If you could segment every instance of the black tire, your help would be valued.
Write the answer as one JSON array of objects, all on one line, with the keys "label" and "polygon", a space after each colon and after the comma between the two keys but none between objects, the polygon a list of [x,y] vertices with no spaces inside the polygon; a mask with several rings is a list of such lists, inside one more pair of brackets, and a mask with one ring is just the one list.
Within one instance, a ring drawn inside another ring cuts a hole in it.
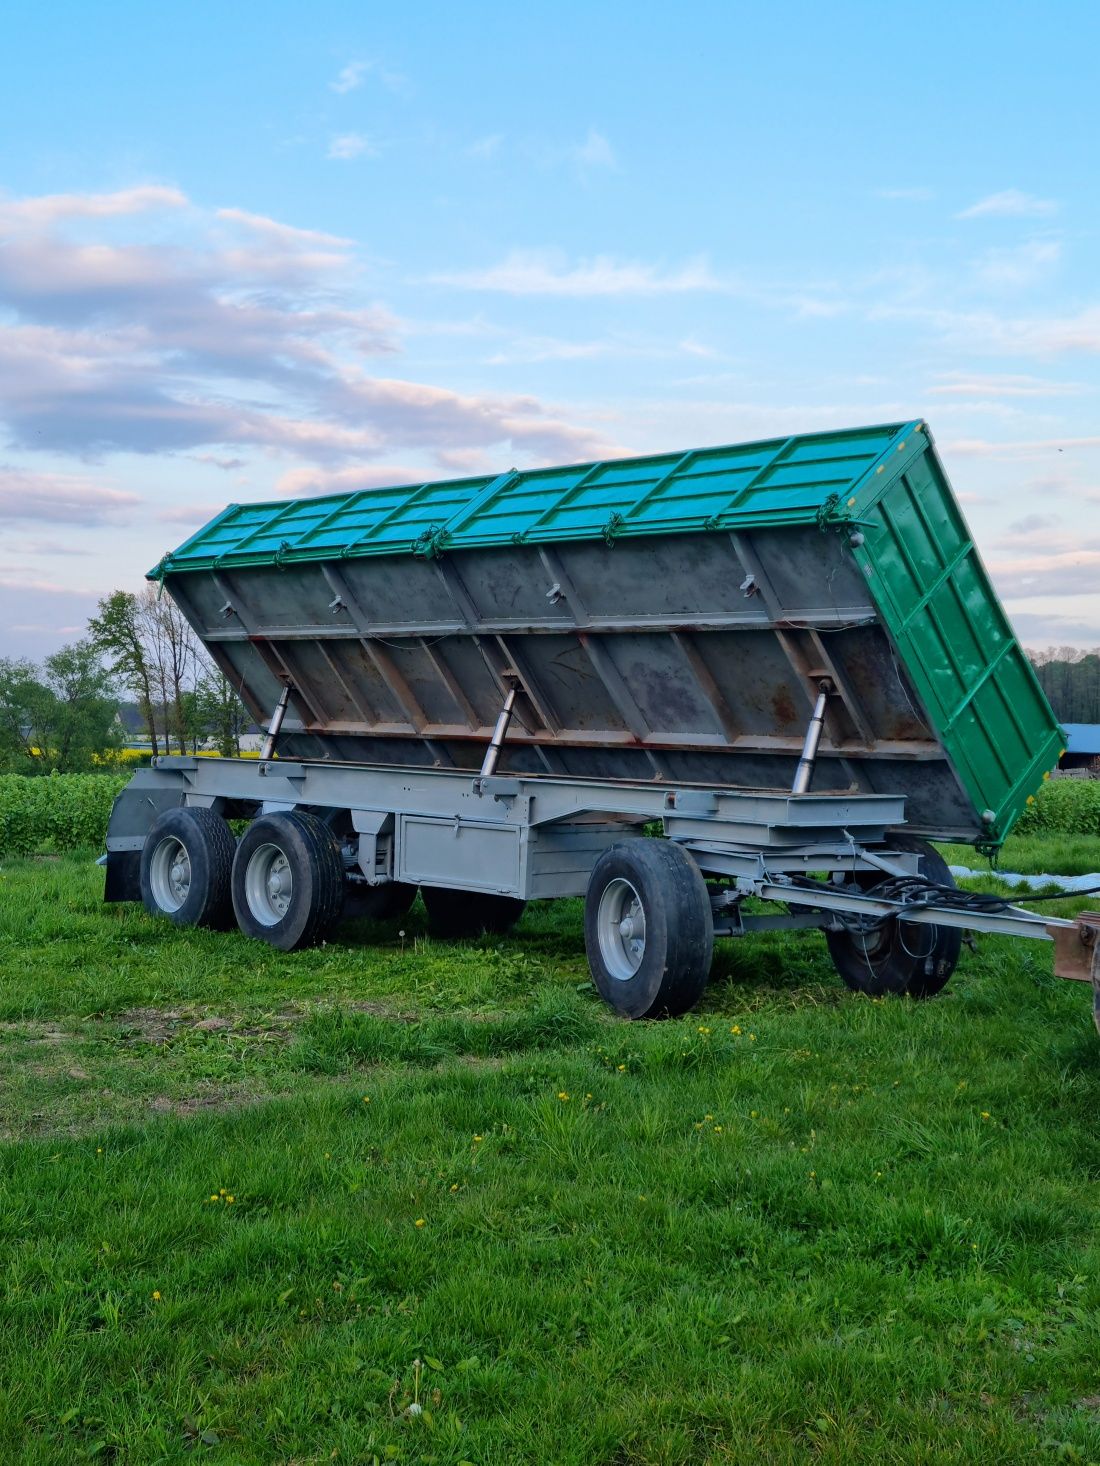
[{"label": "black tire", "polygon": [[260,939],[284,952],[319,944],[331,930],[341,914],[344,898],[344,872],[339,847],[330,829],[314,815],[297,811],[262,816],[251,823],[239,842],[232,872],[232,901],[238,925],[246,935]]},{"label": "black tire", "polygon": [[413,884],[391,881],[375,887],[357,884],[347,884],[341,920],[364,919],[379,922],[396,920],[406,915],[415,901],[418,888]]},{"label": "black tire", "polygon": [[[585,943],[592,977],[601,996],[618,1013],[632,1019],[677,1016],[693,1007],[707,984],[713,952],[713,918],[708,890],[698,866],[682,847],[663,839],[633,838],[607,848],[592,871],[585,900]],[[636,934],[624,931],[623,921],[637,922],[642,916],[641,947]]]},{"label": "black tire", "polygon": [[436,887],[422,887],[421,892],[427,912],[429,932],[434,937],[444,939],[471,940],[485,934],[499,935],[508,932],[519,920],[525,909],[525,901],[506,896]]},{"label": "black tire", "polygon": [[[903,995],[919,999],[932,997],[943,989],[956,967],[961,952],[962,932],[959,928],[921,925],[891,920],[870,939],[854,931],[825,931],[828,950],[838,972],[849,988],[870,996]],[[891,849],[919,854],[918,874],[937,883],[954,887],[956,882],[941,855],[929,843],[907,834],[890,835]],[[884,877],[864,872],[857,874],[854,884],[871,893]]]},{"label": "black tire", "polygon": [[141,852],[139,879],[142,903],[151,915],[166,917],[176,924],[226,930],[234,924],[230,885],[236,842],[226,820],[208,808],[183,808],[168,809],[155,819]]}]

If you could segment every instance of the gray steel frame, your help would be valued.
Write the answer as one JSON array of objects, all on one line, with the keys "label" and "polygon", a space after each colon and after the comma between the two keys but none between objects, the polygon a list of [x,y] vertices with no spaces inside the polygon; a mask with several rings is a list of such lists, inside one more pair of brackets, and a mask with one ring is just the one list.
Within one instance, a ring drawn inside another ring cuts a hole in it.
[{"label": "gray steel frame", "polygon": [[[996,915],[932,904],[913,911],[902,904],[820,882],[813,890],[796,882],[807,875],[876,870],[897,875],[915,874],[917,856],[890,848],[890,830],[904,824],[904,798],[889,795],[792,793],[531,775],[471,776],[468,772],[282,760],[258,761],[171,756],[136,774],[114,804],[107,835],[108,858],[140,852],[154,820],[165,809],[182,806],[213,808],[228,814],[284,811],[303,807],[348,811],[356,837],[345,854],[350,879],[375,885],[398,881],[533,899],[584,895],[594,863],[610,844],[659,820],[666,836],[685,847],[704,873],[732,883],[715,894],[716,934],[737,935],[752,929],[840,926],[840,914],[879,916],[904,915],[906,921],[1051,940],[1051,930],[1072,923],[1038,917],[1017,907]],[[740,911],[749,895],[805,909],[796,913],[760,917]]]}]

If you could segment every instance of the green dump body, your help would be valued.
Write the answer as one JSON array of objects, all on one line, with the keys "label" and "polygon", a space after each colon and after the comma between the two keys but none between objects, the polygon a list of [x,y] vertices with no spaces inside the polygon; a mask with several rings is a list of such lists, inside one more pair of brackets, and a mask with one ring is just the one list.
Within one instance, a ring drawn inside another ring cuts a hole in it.
[{"label": "green dump body", "polygon": [[294,689],[280,747],[298,757],[477,769],[509,679],[519,678],[520,698],[501,769],[760,788],[788,788],[820,679],[832,684],[814,789],[904,793],[911,827],[931,836],[992,846],[1001,841],[1062,750],[1061,731],[985,571],[926,424],[914,421],[747,444],[228,508],[151,571],[169,590],[256,717],[266,721],[285,681]]}]

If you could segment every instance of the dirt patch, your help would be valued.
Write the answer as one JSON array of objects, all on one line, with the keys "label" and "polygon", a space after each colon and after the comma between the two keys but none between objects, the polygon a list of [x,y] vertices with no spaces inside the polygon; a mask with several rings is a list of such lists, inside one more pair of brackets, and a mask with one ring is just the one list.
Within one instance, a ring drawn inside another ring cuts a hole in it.
[{"label": "dirt patch", "polygon": [[148,1100],[146,1108],[152,1113],[158,1115],[168,1114],[183,1117],[258,1104],[275,1097],[268,1093],[257,1094],[240,1086],[232,1086],[224,1089],[178,1098],[160,1095]]},{"label": "dirt patch", "polygon": [[8,1035],[21,1038],[27,1043],[57,1046],[66,1043],[75,1035],[71,1032],[53,1024],[44,1024],[30,1021],[0,1023],[0,1035]]},{"label": "dirt patch", "polygon": [[222,1015],[205,1015],[172,1010],[141,1007],[124,1011],[106,1020],[122,1029],[121,1037],[126,1043],[164,1046],[182,1033],[192,1032],[240,1037],[288,1037],[294,1025],[308,1015],[298,1009],[281,1011],[259,1021],[244,1022]]},{"label": "dirt patch", "polygon": [[343,1011],[367,1014],[391,1021],[405,1023],[415,1023],[423,1020],[424,1014],[417,1012],[403,1012],[397,1011],[382,1003],[371,1001],[362,1001],[340,1004],[339,1009]]},{"label": "dirt patch", "polygon": [[132,1042],[163,1044],[170,1040],[185,1021],[185,1015],[179,1011],[140,1007],[124,1011],[107,1020],[123,1030],[121,1037]]}]

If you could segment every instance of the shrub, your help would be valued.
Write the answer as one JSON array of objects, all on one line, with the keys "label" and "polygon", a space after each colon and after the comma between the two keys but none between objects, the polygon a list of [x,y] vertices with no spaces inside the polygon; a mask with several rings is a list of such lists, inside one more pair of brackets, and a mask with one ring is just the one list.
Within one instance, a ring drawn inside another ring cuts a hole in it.
[{"label": "shrub", "polygon": [[49,776],[0,775],[0,854],[27,854],[42,850],[66,851],[103,845],[108,819],[114,799],[128,781],[127,775],[55,773]]},{"label": "shrub", "polygon": [[1044,783],[1033,803],[1028,806],[1016,824],[1013,832],[1021,835],[1055,833],[1100,836],[1100,780],[1057,779]]}]

